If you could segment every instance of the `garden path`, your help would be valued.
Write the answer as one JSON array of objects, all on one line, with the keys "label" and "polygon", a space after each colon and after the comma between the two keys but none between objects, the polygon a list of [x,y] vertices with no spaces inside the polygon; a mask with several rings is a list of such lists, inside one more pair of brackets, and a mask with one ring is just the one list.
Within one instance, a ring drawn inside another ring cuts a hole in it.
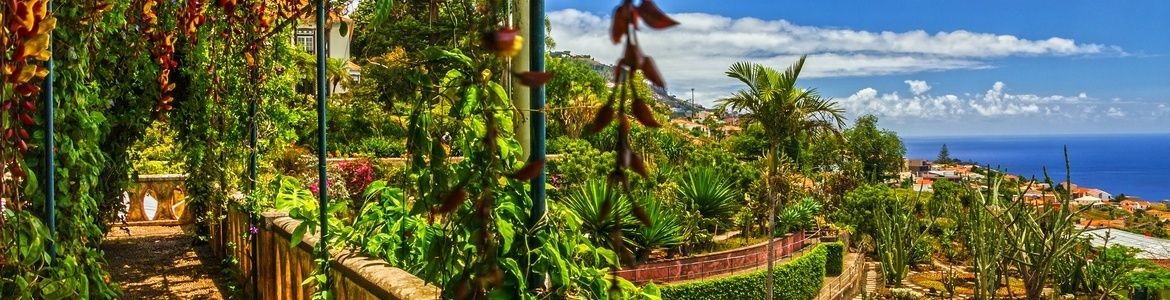
[{"label": "garden path", "polygon": [[123,291],[123,299],[225,299],[226,282],[221,275],[218,261],[211,256],[210,248],[206,245],[194,245],[195,237],[184,232],[182,228],[177,226],[135,226],[137,227],[114,228],[107,235],[102,247],[105,253],[112,281],[118,281]]}]

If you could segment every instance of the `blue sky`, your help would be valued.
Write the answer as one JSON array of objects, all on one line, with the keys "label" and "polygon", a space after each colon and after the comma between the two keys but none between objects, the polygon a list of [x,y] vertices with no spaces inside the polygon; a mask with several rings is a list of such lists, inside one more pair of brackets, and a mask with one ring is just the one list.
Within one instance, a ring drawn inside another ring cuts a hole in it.
[{"label": "blue sky", "polygon": [[[839,101],[852,117],[864,113],[879,115],[882,125],[907,136],[928,135],[1049,134],[1170,132],[1170,1],[700,1],[659,1],[658,5],[684,24],[666,31],[640,33],[648,55],[654,56],[667,78],[671,93],[687,96],[693,87],[698,102],[708,104],[741,87],[723,75],[730,62],[748,60],[784,69],[801,54],[810,54],[801,83]],[[546,2],[557,49],[592,55],[605,63],[617,58],[620,48],[605,41],[606,19],[618,1],[551,1]]]}]

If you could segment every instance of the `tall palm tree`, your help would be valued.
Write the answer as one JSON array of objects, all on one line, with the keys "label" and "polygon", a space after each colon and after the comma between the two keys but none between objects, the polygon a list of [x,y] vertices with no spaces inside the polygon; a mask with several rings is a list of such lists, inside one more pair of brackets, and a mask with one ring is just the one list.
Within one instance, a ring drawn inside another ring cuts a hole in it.
[{"label": "tall palm tree", "polygon": [[729,98],[721,99],[718,104],[719,110],[740,112],[742,120],[746,122],[756,122],[762,125],[769,143],[765,176],[765,184],[769,200],[769,225],[767,298],[771,299],[773,295],[773,266],[774,260],[772,247],[775,225],[776,197],[773,193],[771,178],[779,173],[778,161],[787,157],[799,159],[801,145],[810,138],[830,133],[836,137],[840,137],[840,129],[844,124],[843,110],[831,99],[821,97],[815,90],[797,87],[796,83],[806,58],[802,56],[796,63],[782,72],[766,66],[747,62],[739,62],[732,65],[727,72],[727,76],[738,80],[745,84],[747,88],[736,92]]}]

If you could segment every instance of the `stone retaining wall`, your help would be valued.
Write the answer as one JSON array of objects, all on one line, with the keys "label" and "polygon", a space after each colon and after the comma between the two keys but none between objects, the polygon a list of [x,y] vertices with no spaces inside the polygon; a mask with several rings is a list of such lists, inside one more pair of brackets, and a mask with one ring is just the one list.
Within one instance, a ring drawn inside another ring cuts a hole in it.
[{"label": "stone retaining wall", "polygon": [[[249,227],[246,214],[231,210],[226,219],[212,226],[212,245],[215,253],[221,257],[231,255],[238,260],[238,281],[247,291],[255,293],[257,299],[309,299],[314,291],[312,287],[302,286],[301,282],[314,270],[312,250],[319,237],[306,235],[300,244],[290,247],[290,234],[299,223],[283,213],[266,213],[258,226],[256,245],[258,262],[250,261],[250,241],[242,235]],[[400,269],[391,266],[383,260],[350,251],[340,251],[333,248],[330,275],[334,283],[333,292],[337,299],[440,299],[441,291],[438,287],[426,284],[423,280]],[[250,275],[254,266],[257,272],[257,289],[252,291]]]},{"label": "stone retaining wall", "polygon": [[[665,283],[703,278],[742,271],[767,265],[767,241],[759,244],[718,252],[669,260],[646,263],[618,271],[617,275],[638,284],[649,282]],[[774,258],[778,259],[789,256],[801,250],[807,245],[816,243],[815,239],[803,232],[798,232],[774,239]]]}]

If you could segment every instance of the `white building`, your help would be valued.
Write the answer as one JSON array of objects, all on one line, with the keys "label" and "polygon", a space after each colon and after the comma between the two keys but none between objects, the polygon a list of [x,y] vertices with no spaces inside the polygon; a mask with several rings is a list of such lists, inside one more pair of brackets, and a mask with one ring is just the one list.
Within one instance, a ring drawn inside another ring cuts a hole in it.
[{"label": "white building", "polygon": [[[347,17],[343,16],[339,18],[330,18],[326,25],[326,41],[324,50],[328,58],[343,60],[351,78],[355,82],[360,81],[360,67],[350,62],[351,54],[350,46],[355,26],[353,20]],[[310,54],[316,55],[316,26],[315,19],[309,18],[301,21],[298,25],[293,36],[293,43],[300,46],[304,50]],[[338,92],[345,92],[344,88],[338,87]],[[343,23],[347,24],[345,26],[340,25]],[[344,26],[345,32],[341,31]]]}]

